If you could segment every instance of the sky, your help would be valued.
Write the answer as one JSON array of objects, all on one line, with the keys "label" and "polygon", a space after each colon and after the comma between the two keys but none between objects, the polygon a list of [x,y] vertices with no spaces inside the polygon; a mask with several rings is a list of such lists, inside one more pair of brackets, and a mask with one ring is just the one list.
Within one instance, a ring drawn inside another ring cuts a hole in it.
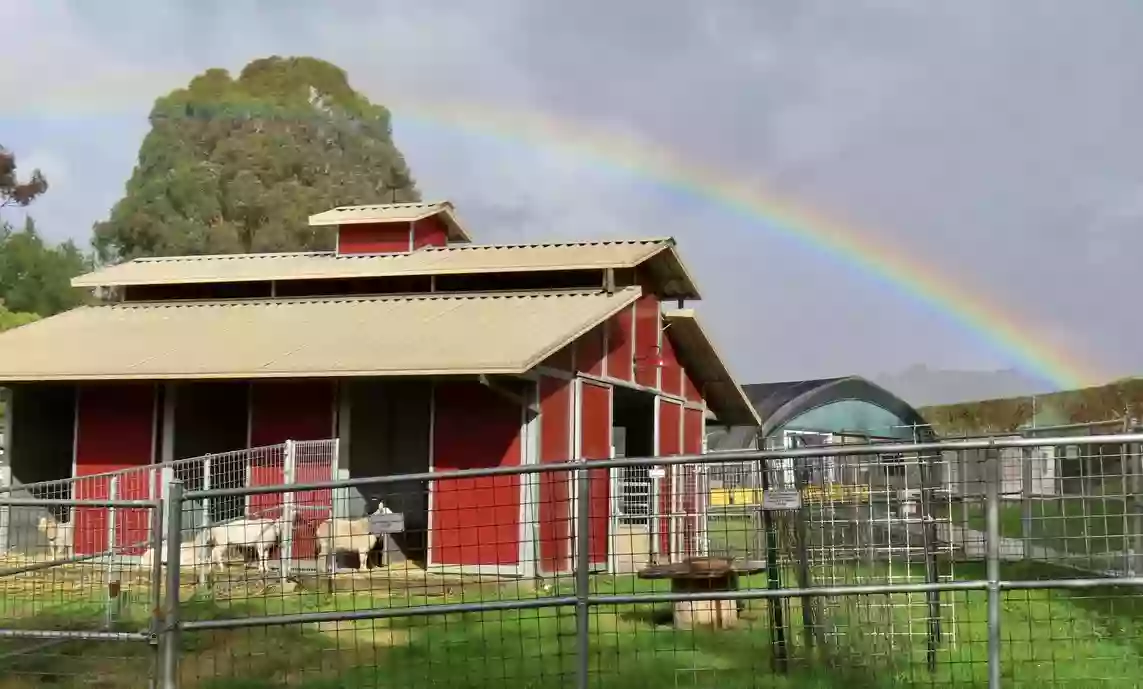
[{"label": "sky", "polygon": [[474,110],[559,120],[602,141],[628,140],[752,184],[857,229],[873,244],[891,245],[1000,313],[1011,314],[1026,337],[1066,352],[1066,358],[1109,379],[1143,371],[1143,319],[1138,318],[1138,257],[1143,254],[1143,69],[1143,4],[1135,0],[946,0],[805,0],[553,1],[549,0],[381,1],[0,0],[7,56],[0,77],[0,143],[16,153],[22,169],[41,168],[53,186],[30,210],[44,235],[84,242],[124,189],[154,100],[211,66],[237,71],[252,59],[273,54],[318,56],[343,67],[357,90],[394,110],[394,134],[426,199],[451,199],[478,242],[674,235],[704,294],[699,313],[738,378],[745,382],[898,372],[918,364],[940,369],[983,370],[1022,368],[1022,358],[905,291],[710,198],[688,194],[608,163],[607,148],[585,154],[558,145],[491,135],[465,119]]}]

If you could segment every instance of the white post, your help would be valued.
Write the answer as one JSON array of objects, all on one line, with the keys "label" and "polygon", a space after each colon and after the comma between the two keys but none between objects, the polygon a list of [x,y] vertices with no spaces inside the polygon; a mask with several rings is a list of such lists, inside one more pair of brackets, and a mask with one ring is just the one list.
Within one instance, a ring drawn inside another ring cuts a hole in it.
[{"label": "white post", "polygon": [[[280,568],[280,578],[282,586],[286,584],[293,558],[293,531],[296,509],[294,492],[290,490],[282,493],[281,522],[281,540],[279,546]],[[283,484],[288,487],[296,483],[296,454],[295,441],[285,440],[283,476]]]},{"label": "white post", "polygon": [[[10,548],[10,506],[4,505],[0,507],[0,553],[7,553]],[[4,464],[0,466],[0,493],[5,497],[14,497],[11,493],[12,475],[10,465]]]},{"label": "white post", "polygon": [[[202,465],[203,477],[203,490],[212,490],[212,458],[210,454],[204,456]],[[203,517],[201,527],[203,529],[209,528],[211,524],[211,498],[208,497],[203,499],[202,503]]]},{"label": "white post", "polygon": [[[105,623],[108,629],[112,628],[116,615],[115,607],[118,600],[118,574],[115,566],[117,546],[116,540],[117,534],[117,507],[107,507],[107,536],[105,576],[106,593],[107,597]],[[119,476],[110,477],[108,499],[117,500],[119,496]]]}]

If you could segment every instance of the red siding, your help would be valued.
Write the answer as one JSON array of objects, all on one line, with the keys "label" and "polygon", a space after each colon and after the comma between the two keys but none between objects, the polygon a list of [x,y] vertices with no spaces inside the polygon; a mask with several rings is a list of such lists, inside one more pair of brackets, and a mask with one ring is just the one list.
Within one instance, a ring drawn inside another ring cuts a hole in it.
[{"label": "red siding", "polygon": [[[610,386],[594,384],[584,381],[582,387],[580,419],[581,429],[580,454],[583,459],[607,459],[611,457],[612,410],[612,398]],[[610,483],[608,469],[590,471],[589,562],[593,565],[603,565],[607,563],[610,513]]]},{"label": "red siding", "polygon": [[608,376],[626,381],[632,380],[633,364],[633,308],[625,308],[610,319],[607,324],[607,367],[606,372]]},{"label": "red siding", "polygon": [[698,402],[702,401],[702,394],[689,372],[684,367],[683,372],[683,382],[685,398],[689,401]]},{"label": "red siding", "polygon": [[576,342],[575,362],[578,371],[598,376],[604,375],[605,339],[605,327],[601,325],[588,332]]},{"label": "red siding", "polygon": [[[312,440],[327,439],[333,436],[335,386],[331,381],[263,381],[252,383],[250,389],[250,447],[259,447],[280,444],[287,440]],[[310,509],[299,509],[295,527],[294,556],[301,558],[311,557],[315,549],[316,521],[328,517],[328,512]],[[250,460],[250,481],[251,485],[277,485],[284,481],[284,457],[276,453]],[[281,493],[249,496],[249,511],[252,516],[275,518],[280,517]],[[329,464],[297,456],[295,464],[297,482],[329,480]],[[299,492],[295,497],[295,505],[330,507],[332,497],[329,491]]]},{"label": "red siding", "polygon": [[415,222],[413,230],[413,239],[414,249],[430,246],[447,246],[447,228],[439,215],[421,219]]},{"label": "red siding", "polygon": [[410,251],[410,242],[411,228],[409,222],[394,222],[390,223],[370,223],[343,225],[338,227],[338,253],[347,255],[385,253],[406,253]]},{"label": "red siding", "polygon": [[656,296],[649,294],[640,298],[635,305],[635,353],[635,372],[636,382],[647,387],[657,388],[657,369],[653,364],[659,343],[660,329],[660,306]]},{"label": "red siding", "polygon": [[[430,557],[433,564],[460,565],[514,565],[518,563],[520,539],[520,476],[502,476],[441,480],[432,483],[433,504]],[[434,390],[433,471],[442,471],[519,465],[522,460],[521,426],[522,409],[478,382],[436,383]]]},{"label": "red siding", "polygon": [[[75,446],[76,476],[87,476],[137,467],[144,467],[152,463],[154,454],[155,388],[149,384],[99,384],[78,386],[78,419]],[[107,549],[107,509],[79,508],[75,510],[74,548],[77,554],[93,554]],[[149,514],[148,510],[118,510],[116,522],[116,546],[124,547],[147,542]],[[147,472],[139,470],[138,475],[121,476],[118,489],[120,499],[148,499],[152,497]],[[77,482],[75,499],[109,499],[110,479],[93,479]],[[144,548],[132,548],[125,552],[138,554]]]},{"label": "red siding", "polygon": [[[540,570],[544,573],[566,572],[571,570],[571,515],[570,488],[573,477],[569,472],[542,473],[539,478],[539,540]],[[540,381],[540,463],[563,463],[571,459],[571,427],[572,381],[554,378],[543,377]]]},{"label": "red siding", "polygon": [[681,397],[683,392],[682,375],[682,369],[678,361],[677,354],[669,336],[662,339],[662,363],[660,381],[660,388],[665,393]]},{"label": "red siding", "polygon": [[552,368],[564,371],[575,371],[575,345],[574,343],[562,349],[551,356],[542,365]]},{"label": "red siding", "polygon": [[[659,410],[659,455],[664,456],[679,455],[681,450],[681,439],[680,430],[682,406],[660,397]],[[658,529],[660,544],[660,553],[665,557],[670,557],[671,531],[672,521],[669,515],[674,514],[673,488],[671,478],[675,473],[673,469],[668,469],[665,477],[660,482],[660,502],[659,511],[662,516]]]}]

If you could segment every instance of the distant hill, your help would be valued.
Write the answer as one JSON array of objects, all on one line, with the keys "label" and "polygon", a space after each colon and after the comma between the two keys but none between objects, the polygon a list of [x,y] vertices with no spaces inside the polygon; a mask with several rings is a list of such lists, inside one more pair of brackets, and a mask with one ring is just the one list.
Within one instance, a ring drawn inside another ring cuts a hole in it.
[{"label": "distant hill", "polygon": [[1052,386],[1013,369],[990,371],[964,371],[931,369],[922,365],[917,365],[895,374],[884,374],[873,379],[875,383],[889,390],[916,407],[957,404],[965,402],[1044,394],[1055,391]]}]

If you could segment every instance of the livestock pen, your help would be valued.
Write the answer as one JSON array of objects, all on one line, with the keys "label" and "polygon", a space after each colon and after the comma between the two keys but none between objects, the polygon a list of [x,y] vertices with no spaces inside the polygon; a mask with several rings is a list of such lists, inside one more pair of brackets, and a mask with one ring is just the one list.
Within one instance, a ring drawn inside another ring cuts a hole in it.
[{"label": "livestock pen", "polygon": [[[1099,576],[1002,554],[999,482],[984,486],[987,505],[981,557],[941,538],[926,545],[917,532],[943,518],[928,495],[907,508],[885,490],[869,490],[873,519],[861,520],[869,505],[830,504],[831,491],[770,495],[770,527],[762,529],[769,556],[762,573],[741,577],[735,589],[683,594],[633,574],[592,572],[589,513],[592,471],[703,465],[744,458],[738,453],[606,460],[544,466],[479,469],[447,474],[416,474],[277,486],[247,486],[187,491],[176,481],[168,491],[166,532],[170,543],[194,536],[192,514],[208,499],[295,494],[315,490],[343,491],[398,481],[407,486],[440,482],[462,491],[478,478],[493,482],[528,474],[571,483],[580,497],[572,507],[576,563],[570,575],[521,578],[489,573],[431,573],[406,562],[369,565],[364,573],[331,570],[332,588],[299,573],[285,582],[234,562],[205,586],[195,574],[199,563],[174,562],[165,572],[160,609],[151,608],[155,579],[146,576],[107,627],[102,591],[89,585],[45,595],[34,588],[5,595],[7,625],[0,632],[0,659],[8,685],[79,682],[101,675],[106,686],[138,686],[154,673],[164,687],[459,687],[524,686],[931,687],[1133,687],[1143,668],[1138,648],[1143,622],[1136,592],[1143,580],[1115,573]],[[886,456],[925,457],[984,450],[982,462],[1004,447],[1092,446],[1090,439],[1037,438],[841,446],[758,452],[747,458],[773,467],[825,457],[873,466]],[[735,623],[727,628],[682,628],[671,610],[680,601],[735,600]],[[23,582],[82,565],[64,564],[18,573],[11,566],[2,579]],[[1134,448],[1143,435],[1117,435],[1098,440]],[[42,651],[28,645],[29,640],[58,642]]]}]

